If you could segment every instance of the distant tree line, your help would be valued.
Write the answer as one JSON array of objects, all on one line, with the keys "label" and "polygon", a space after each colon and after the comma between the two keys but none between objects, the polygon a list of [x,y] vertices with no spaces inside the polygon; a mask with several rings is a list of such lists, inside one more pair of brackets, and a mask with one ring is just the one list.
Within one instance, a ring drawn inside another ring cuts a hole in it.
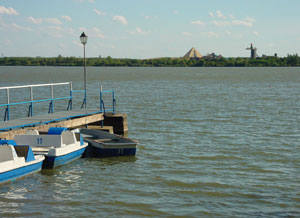
[{"label": "distant tree line", "polygon": [[[86,60],[87,66],[117,66],[140,67],[275,67],[296,66],[300,66],[299,57],[297,53],[292,55],[287,55],[287,57],[278,57],[268,56],[256,58],[255,59],[249,58],[238,57],[234,58],[226,58],[222,57],[214,58],[189,59],[177,58],[168,58],[146,59],[124,59],[108,57],[106,58],[87,58]],[[60,55],[57,57],[6,57],[0,58],[0,66],[83,66],[83,59],[76,57],[63,57]]]}]

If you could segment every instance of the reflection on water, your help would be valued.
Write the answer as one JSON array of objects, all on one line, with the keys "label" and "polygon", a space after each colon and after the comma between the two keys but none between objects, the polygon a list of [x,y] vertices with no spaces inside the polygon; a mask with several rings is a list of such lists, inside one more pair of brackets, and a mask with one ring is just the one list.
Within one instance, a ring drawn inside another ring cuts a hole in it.
[{"label": "reflection on water", "polygon": [[110,166],[113,165],[125,163],[135,162],[137,159],[137,157],[135,156],[121,156],[119,157],[114,157],[96,158],[88,158],[87,161],[92,165]]},{"label": "reflection on water", "polygon": [[[73,217],[141,217],[145,216],[160,217],[300,217],[300,178],[299,147],[300,99],[299,95],[300,69],[296,68],[111,68],[88,68],[88,82],[89,102],[96,102],[98,98],[98,87],[102,86],[106,89],[114,89],[116,93],[118,111],[128,115],[129,137],[139,141],[136,157],[128,157],[79,159],[59,168],[34,174],[11,183],[0,186],[0,216]],[[0,76],[8,80],[0,80],[0,85],[18,85],[30,81],[37,83],[73,81],[74,89],[82,89],[82,70],[78,68],[26,67],[0,68]]]}]

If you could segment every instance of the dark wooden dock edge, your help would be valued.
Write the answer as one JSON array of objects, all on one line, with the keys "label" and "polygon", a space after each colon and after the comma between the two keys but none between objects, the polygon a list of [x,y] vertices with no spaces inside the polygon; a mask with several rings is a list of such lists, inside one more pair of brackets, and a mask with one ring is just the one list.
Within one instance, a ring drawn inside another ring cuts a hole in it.
[{"label": "dark wooden dock edge", "polygon": [[[104,126],[112,127],[113,128],[113,132],[114,134],[125,135],[128,133],[128,127],[127,114],[121,113],[117,114],[104,114],[103,125]],[[91,125],[101,126],[101,121],[99,121],[97,122],[91,123]]]},{"label": "dark wooden dock edge", "polygon": [[127,135],[128,129],[127,114],[122,113],[116,114],[106,114],[100,113],[98,114],[89,115],[56,122],[52,122],[47,124],[43,124],[29,127],[11,129],[6,131],[0,132],[0,139],[13,139],[15,135],[24,134],[29,130],[35,129],[41,131],[47,131],[51,127],[66,127],[72,129],[91,125],[91,127],[99,129],[112,129],[113,133],[121,135]]}]

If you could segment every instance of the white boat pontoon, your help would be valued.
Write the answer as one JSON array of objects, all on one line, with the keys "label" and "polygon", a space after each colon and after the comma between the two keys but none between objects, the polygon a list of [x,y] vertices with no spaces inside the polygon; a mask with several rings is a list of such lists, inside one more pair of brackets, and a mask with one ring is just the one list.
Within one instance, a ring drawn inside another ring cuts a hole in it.
[{"label": "white boat pontoon", "polygon": [[73,160],[78,158],[82,155],[86,148],[88,144],[83,141],[81,134],[75,131],[71,131],[66,128],[58,127],[52,127],[46,132],[40,132],[36,130],[29,130],[26,134],[22,135],[16,135],[14,139],[18,144],[25,145],[31,145],[34,154],[40,154],[45,155],[45,160],[43,163],[43,168],[50,169],[67,163]]},{"label": "white boat pontoon", "polygon": [[34,155],[30,146],[26,145],[22,146],[16,145],[15,141],[11,140],[0,140],[0,183],[11,181],[29,174],[34,172],[41,171],[42,163],[45,158],[43,155]]}]

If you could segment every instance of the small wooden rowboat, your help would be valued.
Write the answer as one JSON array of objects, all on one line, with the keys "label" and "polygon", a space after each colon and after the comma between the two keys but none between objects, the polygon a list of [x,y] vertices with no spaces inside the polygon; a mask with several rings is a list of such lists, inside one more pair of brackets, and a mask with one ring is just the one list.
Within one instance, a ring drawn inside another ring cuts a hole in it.
[{"label": "small wooden rowboat", "polygon": [[104,131],[92,129],[80,129],[80,132],[83,136],[84,141],[89,143],[89,145],[86,151],[86,157],[105,157],[122,156],[126,156],[135,155],[138,142],[137,141],[132,139],[126,138],[113,134]]}]

